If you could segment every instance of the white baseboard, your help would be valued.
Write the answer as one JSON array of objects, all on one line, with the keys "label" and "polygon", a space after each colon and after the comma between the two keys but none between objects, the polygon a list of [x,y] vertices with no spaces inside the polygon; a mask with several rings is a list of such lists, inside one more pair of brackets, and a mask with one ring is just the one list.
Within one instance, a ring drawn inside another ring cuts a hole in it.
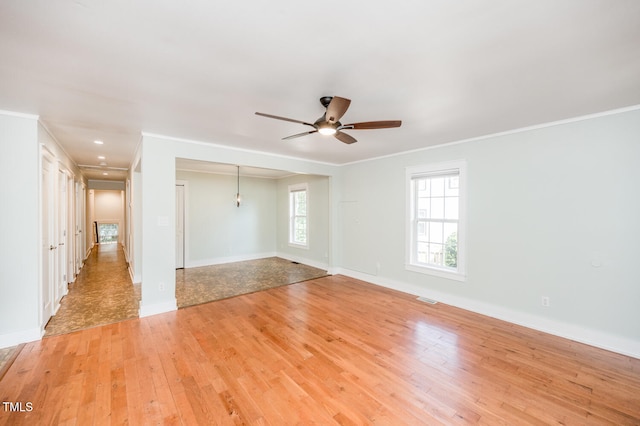
[{"label": "white baseboard", "polygon": [[280,258],[310,266],[320,269],[328,271],[329,267],[327,263],[320,262],[310,259],[298,256],[290,255],[292,254],[286,253],[278,252],[276,256]]},{"label": "white baseboard", "polygon": [[199,260],[190,260],[185,262],[185,267],[188,268],[202,267],[229,263],[252,260],[254,260],[277,256],[276,252],[269,252],[265,253],[260,253],[248,255],[243,255],[223,257]]},{"label": "white baseboard", "polygon": [[20,344],[25,343],[36,341],[41,339],[45,332],[39,328],[34,328],[8,333],[0,334],[0,348],[5,348],[15,346]]},{"label": "white baseboard", "polygon": [[139,309],[139,317],[141,318],[164,313],[169,312],[175,311],[178,309],[176,300],[175,298],[171,301],[160,303],[147,305],[143,305],[142,301],[140,302]]},{"label": "white baseboard", "polygon": [[340,268],[334,272],[350,277],[388,288],[434,300],[463,309],[557,336],[621,354],[640,359],[640,341],[633,340],[625,337],[613,335],[599,331],[535,315],[514,310],[508,308],[427,289],[411,284],[346,269]]},{"label": "white baseboard", "polygon": [[128,268],[129,274],[133,284],[141,284],[142,279],[140,275],[136,275],[130,265]]},{"label": "white baseboard", "polygon": [[262,259],[272,257],[277,257],[291,261],[293,261],[320,269],[324,270],[328,270],[328,264],[302,257],[280,252],[268,252],[266,253],[262,253],[247,255],[224,257],[193,261],[187,261],[185,267],[188,268],[203,267],[237,262]]}]

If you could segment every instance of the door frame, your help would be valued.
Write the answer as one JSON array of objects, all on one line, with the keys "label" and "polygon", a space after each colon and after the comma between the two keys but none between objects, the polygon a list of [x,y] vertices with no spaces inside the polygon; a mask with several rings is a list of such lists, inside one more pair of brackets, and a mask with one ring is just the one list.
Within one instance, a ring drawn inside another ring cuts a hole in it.
[{"label": "door frame", "polygon": [[62,297],[67,294],[67,251],[69,243],[68,238],[68,201],[69,197],[68,188],[68,175],[67,171],[58,165],[56,176],[56,213],[55,232],[57,249],[56,254],[57,259],[56,276],[54,284],[54,315],[59,308]]},{"label": "door frame", "polygon": [[[176,269],[183,269],[187,267],[187,259],[189,259],[188,240],[188,181],[182,180],[176,180],[175,187],[176,185],[176,202],[175,200],[176,209]],[[182,216],[183,220],[182,233],[182,266],[179,265],[178,240],[178,221],[179,219],[178,210],[182,203]],[[178,188],[179,186],[183,187],[181,204],[178,198]]]}]

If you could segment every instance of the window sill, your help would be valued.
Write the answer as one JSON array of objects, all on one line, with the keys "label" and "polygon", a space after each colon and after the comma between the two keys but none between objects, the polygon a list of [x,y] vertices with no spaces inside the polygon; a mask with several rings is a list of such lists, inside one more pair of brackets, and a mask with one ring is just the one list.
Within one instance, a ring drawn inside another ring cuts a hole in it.
[{"label": "window sill", "polygon": [[449,271],[447,270],[410,264],[406,264],[405,267],[406,270],[423,274],[430,275],[457,281],[464,282],[466,281],[466,275],[456,272]]}]

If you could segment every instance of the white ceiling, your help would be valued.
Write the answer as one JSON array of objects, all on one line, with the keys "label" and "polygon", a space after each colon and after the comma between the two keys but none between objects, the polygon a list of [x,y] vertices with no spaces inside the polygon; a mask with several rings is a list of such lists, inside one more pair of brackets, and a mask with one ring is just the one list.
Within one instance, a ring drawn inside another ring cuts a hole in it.
[{"label": "white ceiling", "polygon": [[[0,0],[0,109],[36,114],[78,165],[98,165],[102,153],[109,168],[128,168],[142,131],[331,163],[340,164],[603,111],[640,104],[640,0],[473,0],[327,1],[316,3],[287,0],[262,1],[94,0]],[[403,119],[400,129],[350,131],[360,141],[352,146],[318,134],[282,142],[282,137],[308,130],[302,125],[255,116],[257,111],[313,122],[324,113],[318,98],[333,94],[353,100],[342,122]],[[86,169],[89,178],[102,178],[100,169]],[[105,142],[102,146],[93,145],[95,138]]]}]

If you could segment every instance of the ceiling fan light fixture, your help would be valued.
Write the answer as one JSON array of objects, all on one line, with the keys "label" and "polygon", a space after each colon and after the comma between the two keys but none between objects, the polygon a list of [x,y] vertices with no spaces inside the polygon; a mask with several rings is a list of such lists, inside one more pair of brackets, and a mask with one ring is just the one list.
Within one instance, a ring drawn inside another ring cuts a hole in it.
[{"label": "ceiling fan light fixture", "polygon": [[323,135],[333,135],[336,133],[336,129],[330,126],[323,126],[325,127],[320,127],[318,128],[318,132]]}]

